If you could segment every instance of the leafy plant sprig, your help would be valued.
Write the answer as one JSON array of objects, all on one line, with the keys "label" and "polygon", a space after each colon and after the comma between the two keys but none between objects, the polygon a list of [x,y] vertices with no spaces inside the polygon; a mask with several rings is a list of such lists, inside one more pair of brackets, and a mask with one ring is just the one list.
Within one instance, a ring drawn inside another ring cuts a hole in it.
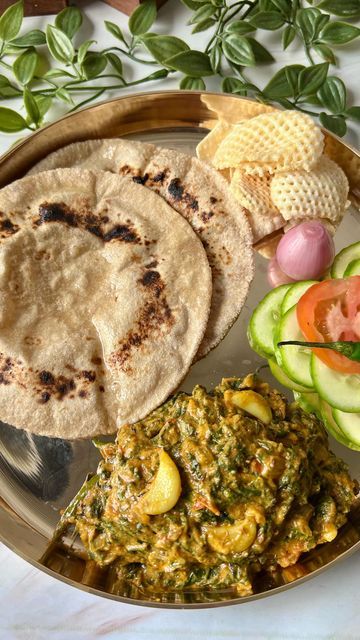
[{"label": "leafy plant sprig", "polygon": [[[23,1],[19,0],[5,11],[0,18],[0,65],[4,72],[0,77],[0,100],[23,99],[23,114],[0,105],[0,131],[12,133],[25,129],[34,130],[42,126],[49,110],[55,101],[63,101],[70,112],[98,98],[106,92],[113,92],[167,77],[171,74],[180,76],[180,89],[206,90],[205,78],[215,76],[224,92],[245,96],[250,95],[265,103],[277,103],[288,109],[297,109],[319,118],[322,125],[341,136],[346,134],[348,117],[360,121],[360,107],[347,105],[347,90],[343,81],[330,71],[330,65],[336,65],[335,48],[359,38],[360,30],[354,23],[360,16],[360,0],[323,0],[319,2],[296,0],[181,0],[192,13],[188,22],[194,33],[209,31],[209,38],[203,51],[194,50],[183,40],[172,35],[160,35],[150,31],[157,18],[156,0],[145,0],[131,15],[128,22],[128,33],[124,34],[117,24],[105,20],[105,27],[114,39],[114,45],[98,51],[94,40],[86,40],[75,46],[80,34],[83,16],[77,7],[67,7],[56,16],[54,24],[47,25],[46,32],[37,29],[20,34],[23,21]],[[285,50],[297,40],[303,46],[309,65],[294,64],[281,68],[262,89],[249,79],[245,69],[273,62],[274,58],[255,36],[258,28],[278,32]],[[126,58],[143,67],[152,66],[157,69],[138,80],[129,81],[125,77],[123,62]],[[49,59],[56,63],[56,67],[49,68]]]}]

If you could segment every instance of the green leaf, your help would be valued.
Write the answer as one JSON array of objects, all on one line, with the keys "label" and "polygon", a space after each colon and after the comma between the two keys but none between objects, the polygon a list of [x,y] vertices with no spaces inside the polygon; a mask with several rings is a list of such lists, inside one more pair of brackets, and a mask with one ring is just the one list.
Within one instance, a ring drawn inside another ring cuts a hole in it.
[{"label": "green leaf", "polygon": [[209,55],[210,61],[211,66],[215,74],[219,71],[221,63],[222,53],[221,47],[215,45],[211,50]]},{"label": "green leaf", "polygon": [[47,25],[46,34],[47,44],[50,52],[53,58],[58,61],[64,63],[69,63],[73,61],[75,54],[74,48],[70,40],[67,35],[57,28],[51,25]]},{"label": "green leaf", "polygon": [[7,8],[3,13],[0,18],[0,40],[7,42],[12,40],[16,37],[20,30],[22,24],[23,18],[23,2],[24,1],[20,0]]},{"label": "green leaf", "polygon": [[[194,11],[199,7],[199,2],[198,2],[195,0],[181,0],[182,3],[188,8]],[[206,0],[203,1],[206,2]]]},{"label": "green leaf", "polygon": [[279,29],[283,25],[285,21],[281,14],[277,12],[273,11],[265,11],[257,14],[250,19],[251,24],[256,28],[268,30],[275,30]]},{"label": "green leaf", "polygon": [[0,75],[0,97],[1,99],[5,99],[16,96],[21,95],[21,91],[16,87],[10,83],[9,79],[5,76],[1,74]]},{"label": "green leaf", "polygon": [[291,44],[295,37],[296,33],[296,31],[293,26],[289,25],[287,25],[282,34],[282,42],[283,50],[286,50],[289,45]]},{"label": "green leaf", "polygon": [[255,57],[252,46],[249,41],[245,36],[241,36],[234,33],[226,34],[223,41],[223,51],[227,59],[231,62],[244,66],[255,66]]},{"label": "green leaf", "polygon": [[329,115],[323,112],[319,113],[319,119],[323,127],[324,127],[330,131],[341,137],[345,135],[347,130],[346,120],[342,116]]},{"label": "green leaf", "polygon": [[157,12],[156,4],[155,0],[145,0],[134,10],[130,16],[128,23],[129,29],[133,36],[140,35],[149,31],[156,18]]},{"label": "green leaf", "polygon": [[336,59],[331,49],[327,45],[323,44],[315,44],[317,45],[313,45],[313,48],[316,53],[326,61],[334,65],[336,64]]},{"label": "green leaf", "polygon": [[77,61],[80,66],[81,66],[91,45],[96,43],[96,41],[94,40],[85,40],[81,45],[78,50],[77,57]]},{"label": "green leaf", "polygon": [[40,121],[40,113],[37,102],[29,89],[25,86],[23,93],[23,98],[25,107],[30,123],[34,123],[37,126]]},{"label": "green leaf", "polygon": [[71,74],[64,69],[52,68],[47,71],[43,76],[44,79],[48,78],[50,79],[60,77],[73,77]]},{"label": "green leaf", "polygon": [[213,16],[216,11],[217,11],[217,7],[211,4],[204,4],[199,7],[195,12],[191,19],[189,20],[187,24],[190,25],[195,24]]},{"label": "green leaf", "polygon": [[318,6],[321,9],[325,10],[331,14],[345,18],[352,18],[360,16],[360,0],[322,0]]},{"label": "green leaf", "polygon": [[235,33],[239,35],[244,35],[255,31],[255,27],[249,22],[248,22],[244,20],[236,20],[232,22],[231,22],[226,26],[225,31],[229,33]]},{"label": "green leaf", "polygon": [[271,4],[287,18],[291,15],[292,5],[292,3],[287,1],[288,0],[271,0]]},{"label": "green leaf", "polygon": [[22,36],[16,38],[11,41],[11,46],[19,48],[26,48],[30,46],[37,46],[42,45],[46,43],[46,37],[44,32],[40,30],[36,29],[31,31],[30,31]]},{"label": "green leaf", "polygon": [[340,78],[333,76],[328,76],[318,92],[318,96],[323,106],[334,114],[339,114],[343,113],[346,107],[346,88],[344,82]]},{"label": "green leaf", "polygon": [[324,28],[329,21],[330,20],[330,16],[325,14],[322,14],[316,18],[314,26],[315,31],[314,40]]},{"label": "green leaf", "polygon": [[74,102],[69,92],[65,89],[60,87],[56,92],[56,97],[57,97],[64,102],[73,106],[74,104]]},{"label": "green leaf", "polygon": [[193,50],[181,52],[169,58],[165,62],[166,65],[183,73],[192,77],[201,77],[215,75],[210,63],[209,56],[201,51]]},{"label": "green leaf", "polygon": [[333,21],[328,23],[320,33],[320,40],[323,42],[334,45],[344,44],[349,42],[357,38],[360,34],[360,29],[354,26],[344,22],[337,21]]},{"label": "green leaf", "polygon": [[80,28],[82,24],[82,13],[76,6],[70,6],[63,9],[56,17],[55,22],[55,26],[68,36],[70,40]]},{"label": "green leaf", "polygon": [[108,61],[115,71],[116,71],[120,78],[122,78],[123,71],[123,67],[121,59],[115,54],[111,52],[108,52],[105,54]]},{"label": "green leaf", "polygon": [[296,21],[303,35],[304,40],[307,44],[311,42],[315,36],[316,32],[316,20],[321,14],[319,10],[314,8],[299,9],[296,14]]},{"label": "green leaf", "polygon": [[300,72],[298,80],[298,91],[300,95],[310,95],[316,92],[322,85],[325,81],[327,76],[329,64],[325,62],[319,64],[310,66],[305,68]]},{"label": "green leaf", "polygon": [[247,39],[252,49],[255,58],[255,62],[260,64],[263,63],[273,62],[274,59],[271,53],[262,45],[258,41],[251,37],[248,37]]},{"label": "green leaf", "polygon": [[109,32],[116,38],[122,42],[126,44],[127,44],[120,27],[114,23],[106,20],[104,22],[106,30]]},{"label": "green leaf", "polygon": [[226,93],[232,93],[242,95],[247,95],[247,89],[245,83],[239,79],[235,77],[225,77],[222,82],[222,91]]},{"label": "green leaf", "polygon": [[182,40],[174,36],[162,35],[153,35],[142,40],[143,43],[155,60],[163,65],[165,61],[173,56],[185,51],[189,51],[189,46]]},{"label": "green leaf", "polygon": [[52,97],[45,95],[40,94],[34,96],[35,99],[37,104],[40,116],[40,121],[42,121],[45,115],[48,111],[50,108],[52,104]]},{"label": "green leaf", "polygon": [[[301,65],[290,65],[292,66],[285,67],[279,70],[270,80],[263,90],[264,93],[272,99],[293,97],[295,92],[297,89],[297,79],[300,72],[304,67]],[[296,78],[294,84],[291,79],[292,77]],[[288,75],[292,72],[293,76]]]},{"label": "green leaf", "polygon": [[293,97],[298,97],[298,81],[299,75],[303,69],[306,68],[302,65],[290,65],[285,67],[285,71],[288,83],[291,88],[292,93]]},{"label": "green leaf", "polygon": [[202,78],[196,78],[188,76],[184,76],[181,81],[180,84],[180,89],[185,90],[205,90],[206,88],[205,82],[204,82]]},{"label": "green leaf", "polygon": [[360,106],[355,106],[348,108],[346,111],[346,115],[352,119],[353,119],[360,122]]},{"label": "green leaf", "polygon": [[13,64],[13,71],[16,78],[22,85],[28,84],[32,79],[36,71],[36,68],[39,60],[39,56],[35,49],[26,49],[21,55],[17,57]]},{"label": "green leaf", "polygon": [[191,33],[194,34],[207,30],[215,24],[216,24],[216,21],[210,18],[199,22],[198,22],[192,30]]},{"label": "green leaf", "polygon": [[87,80],[89,80],[98,77],[102,72],[106,68],[108,61],[105,55],[101,53],[97,52],[88,52],[86,55],[81,67],[82,72]]},{"label": "green leaf", "polygon": [[25,120],[21,115],[14,111],[8,108],[0,106],[0,131],[7,133],[14,133],[22,130],[29,127],[28,126]]}]

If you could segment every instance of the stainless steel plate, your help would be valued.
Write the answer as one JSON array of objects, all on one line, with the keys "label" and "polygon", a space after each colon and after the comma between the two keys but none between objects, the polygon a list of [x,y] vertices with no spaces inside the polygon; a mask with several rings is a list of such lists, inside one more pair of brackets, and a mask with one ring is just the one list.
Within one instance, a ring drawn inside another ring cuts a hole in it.
[{"label": "stainless steel plate", "polygon": [[[233,591],[204,591],[188,594],[160,593],[154,596],[129,591],[119,593],[110,571],[100,571],[77,550],[49,544],[61,509],[65,507],[78,490],[88,472],[96,469],[99,454],[89,441],[74,442],[35,436],[0,422],[0,539],[13,550],[39,568],[77,587],[127,603],[174,608],[206,607],[236,604],[276,593],[314,575],[360,547],[360,516],[357,509],[334,542],[320,547],[303,558],[296,571],[300,578],[290,583],[285,572],[280,572],[272,584],[259,582],[254,595],[240,599]],[[89,138],[125,136],[193,154],[198,142],[221,116],[234,121],[248,115],[255,115],[267,107],[246,99],[216,94],[171,91],[167,92],[141,94],[110,101],[71,115],[32,135],[0,159],[0,187],[20,177],[36,162],[52,151],[69,143]],[[267,262],[258,255],[255,276],[247,302],[238,320],[222,343],[204,359],[193,366],[182,386],[188,392],[197,382],[212,388],[223,376],[242,375],[265,363],[250,350],[246,337],[246,327],[251,311],[268,289],[265,276]],[[348,173],[354,206],[346,216],[336,236],[337,250],[360,237],[360,217],[357,207],[360,190],[360,155],[333,136],[327,136],[327,150]],[[360,454],[349,450],[332,440],[332,449],[349,463],[352,475],[360,481]]]}]

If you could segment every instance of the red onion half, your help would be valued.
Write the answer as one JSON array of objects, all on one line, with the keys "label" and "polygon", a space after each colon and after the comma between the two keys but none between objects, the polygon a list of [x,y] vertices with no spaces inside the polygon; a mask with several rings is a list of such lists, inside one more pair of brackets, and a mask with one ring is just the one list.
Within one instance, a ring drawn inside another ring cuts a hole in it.
[{"label": "red onion half", "polygon": [[325,227],[319,221],[312,221],[299,224],[288,231],[281,239],[278,245],[276,253],[276,259],[281,270],[287,275],[295,280],[299,280],[318,279],[329,268],[333,261],[335,254],[335,249],[332,237]]}]

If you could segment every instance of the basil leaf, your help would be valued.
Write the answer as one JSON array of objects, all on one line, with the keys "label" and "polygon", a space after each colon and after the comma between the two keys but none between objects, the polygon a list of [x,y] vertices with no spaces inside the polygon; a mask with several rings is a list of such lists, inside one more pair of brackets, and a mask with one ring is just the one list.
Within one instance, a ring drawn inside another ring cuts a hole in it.
[{"label": "basil leaf", "polygon": [[94,40],[85,40],[81,45],[78,50],[77,57],[77,61],[80,66],[81,66],[85,58],[89,48],[90,48],[92,44],[96,43],[96,41]]},{"label": "basil leaf", "polygon": [[119,40],[124,43],[127,44],[125,39],[120,28],[115,23],[108,21],[105,20],[104,22],[106,30]]},{"label": "basil leaf", "polygon": [[36,101],[30,90],[25,86],[23,93],[23,99],[26,111],[30,122],[38,126],[40,119],[40,114],[38,106]]},{"label": "basil leaf", "polygon": [[272,54],[262,45],[258,41],[251,37],[248,37],[247,39],[252,49],[256,63],[265,63],[274,61]]},{"label": "basil leaf", "polygon": [[31,31],[30,31],[22,36],[16,38],[11,41],[11,47],[24,48],[31,46],[35,46],[42,45],[46,43],[46,37],[44,32],[40,30],[36,29]]},{"label": "basil leaf", "polygon": [[3,13],[0,18],[0,40],[3,40],[4,42],[8,42],[12,40],[16,37],[20,30],[22,24],[23,18],[23,2],[24,1],[20,0],[7,8]]},{"label": "basil leaf", "polygon": [[319,119],[323,127],[324,127],[330,131],[341,137],[345,135],[347,130],[347,125],[345,120],[342,116],[329,115],[323,112],[319,113]]},{"label": "basil leaf", "polygon": [[323,44],[315,44],[317,45],[313,45],[313,48],[316,53],[326,61],[334,65],[336,64],[336,59],[331,49],[327,45]]},{"label": "basil leaf", "polygon": [[360,29],[354,26],[344,22],[337,21],[333,21],[328,23],[320,33],[320,38],[321,42],[323,42],[334,45],[343,44],[347,43],[357,38],[360,34]]},{"label": "basil leaf", "polygon": [[74,102],[69,92],[65,89],[60,87],[56,92],[56,94],[55,94],[58,98],[64,102],[73,106],[74,104]]},{"label": "basil leaf", "polygon": [[346,115],[352,119],[357,120],[355,121],[360,121],[360,106],[353,106],[346,110]]},{"label": "basil leaf", "polygon": [[285,21],[283,17],[278,12],[272,11],[264,11],[257,14],[250,19],[251,24],[256,28],[268,30],[275,30],[279,29],[283,25]]},{"label": "basil leaf", "polygon": [[[264,93],[272,99],[295,97],[297,88],[297,79],[300,72],[304,67],[301,65],[290,65],[292,66],[285,67],[279,70],[270,80],[263,90]],[[294,75],[295,82],[289,81],[291,71]]]},{"label": "basil leaf", "polygon": [[318,6],[321,9],[325,10],[334,15],[346,18],[352,18],[360,16],[360,0],[322,0]]},{"label": "basil leaf", "polygon": [[8,78],[1,74],[0,75],[0,99],[4,99],[16,96],[21,95],[21,91],[16,87],[11,84]]},{"label": "basil leaf", "polygon": [[157,12],[156,4],[155,0],[144,0],[131,14],[128,22],[128,26],[130,31],[132,35],[140,35],[149,31],[156,18]]},{"label": "basil leaf", "polygon": [[16,78],[22,85],[28,84],[32,79],[35,73],[36,69],[39,59],[39,57],[35,49],[26,49],[21,55],[17,57],[13,64],[13,71]]},{"label": "basil leaf", "polygon": [[247,90],[246,85],[239,79],[235,77],[225,77],[222,82],[222,91],[226,93],[232,93],[240,95],[247,95]]},{"label": "basil leaf", "polygon": [[298,79],[298,91],[300,95],[310,95],[316,92],[322,85],[325,81],[327,76],[329,64],[325,62],[319,64],[304,68],[300,73]]},{"label": "basil leaf", "polygon": [[251,45],[246,37],[238,35],[234,33],[230,33],[225,35],[223,42],[223,51],[227,59],[231,62],[244,66],[255,66],[255,56]]},{"label": "basil leaf", "polygon": [[229,33],[235,33],[239,35],[242,35],[255,31],[255,27],[249,22],[248,22],[244,20],[237,20],[232,22],[231,22],[226,26],[225,31]]},{"label": "basil leaf", "polygon": [[287,48],[295,38],[296,32],[293,26],[289,25],[284,29],[284,30],[282,34],[282,42],[283,50],[286,50]]},{"label": "basil leaf", "polygon": [[115,71],[116,71],[120,78],[122,78],[123,72],[123,67],[121,59],[115,54],[111,52],[108,52],[105,54],[108,61]]},{"label": "basil leaf", "polygon": [[101,53],[97,52],[88,52],[81,66],[82,72],[87,80],[89,80],[98,77],[102,72],[106,68],[108,61],[105,55]]},{"label": "basil leaf", "polygon": [[339,114],[343,113],[346,107],[346,86],[340,78],[333,76],[328,76],[318,92],[318,96],[323,106],[334,114]]},{"label": "basil leaf", "polygon": [[195,24],[213,16],[216,11],[217,11],[217,7],[211,4],[204,4],[199,7],[195,12],[193,16],[188,22],[187,24],[190,25]]},{"label": "basil leaf", "polygon": [[296,14],[296,21],[302,33],[305,42],[310,43],[315,36],[316,32],[316,20],[321,14],[319,10],[312,8],[306,9],[299,9]]},{"label": "basil leaf", "polygon": [[75,54],[73,46],[70,39],[62,31],[51,25],[48,25],[46,31],[47,45],[51,54],[53,58],[60,62],[65,63],[69,63],[73,61]]},{"label": "basil leaf", "polygon": [[215,24],[216,24],[216,21],[210,18],[200,22],[195,25],[191,32],[193,34],[207,30]]},{"label": "basil leaf", "polygon": [[209,56],[201,51],[193,50],[181,52],[165,60],[166,65],[189,76],[198,78],[201,77],[215,75],[210,63]]},{"label": "basil leaf", "polygon": [[204,82],[202,78],[197,78],[188,76],[184,76],[181,81],[180,84],[180,89],[185,90],[205,90],[206,88],[205,82]]},{"label": "basil leaf", "polygon": [[55,26],[68,36],[70,40],[80,28],[82,24],[82,13],[76,6],[70,6],[65,8],[56,16],[55,21]]},{"label": "basil leaf", "polygon": [[34,96],[35,99],[37,104],[40,116],[40,121],[42,121],[45,115],[48,111],[50,108],[52,104],[52,98],[49,96],[40,94]]},{"label": "basil leaf", "polygon": [[0,131],[7,133],[14,133],[22,130],[29,127],[28,126],[25,120],[21,115],[14,111],[8,108],[0,106]]},{"label": "basil leaf", "polygon": [[209,55],[210,61],[211,66],[215,74],[219,71],[221,63],[222,53],[221,47],[215,45],[211,50]]},{"label": "basil leaf", "polygon": [[189,50],[189,46],[182,40],[174,36],[160,35],[154,35],[142,40],[143,43],[155,60],[161,64],[164,64],[165,60],[179,53]]}]

